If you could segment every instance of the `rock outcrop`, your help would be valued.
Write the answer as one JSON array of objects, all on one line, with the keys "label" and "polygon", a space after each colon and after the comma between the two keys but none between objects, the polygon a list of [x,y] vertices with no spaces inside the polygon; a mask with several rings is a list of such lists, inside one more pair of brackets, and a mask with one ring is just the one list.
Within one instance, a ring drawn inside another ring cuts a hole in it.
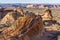
[{"label": "rock outcrop", "polygon": [[[8,40],[9,38],[13,36],[13,37],[16,36],[19,37],[19,40],[35,40],[35,39],[39,39],[38,36],[40,37],[42,33],[44,27],[43,27],[43,23],[41,18],[41,16],[37,16],[30,13],[29,15],[26,15],[17,19],[16,22],[14,24],[12,24],[12,26],[8,28],[7,28],[2,32],[6,40]],[[29,37],[27,38],[27,37]],[[30,38],[28,39],[28,38]],[[32,37],[31,37],[32,36]]]}]

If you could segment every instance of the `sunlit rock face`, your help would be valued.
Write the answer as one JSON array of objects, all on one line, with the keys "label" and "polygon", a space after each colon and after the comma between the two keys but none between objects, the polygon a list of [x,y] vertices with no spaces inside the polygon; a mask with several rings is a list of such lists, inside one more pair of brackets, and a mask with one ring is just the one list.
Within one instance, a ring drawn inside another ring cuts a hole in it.
[{"label": "sunlit rock face", "polygon": [[[41,17],[42,16],[37,16],[33,14],[29,13],[31,14],[27,14],[22,17],[18,18],[15,22],[15,23],[10,26],[10,27],[5,29],[2,33],[5,35],[6,39],[9,38],[9,35],[14,37],[15,35],[16,37],[16,34],[19,39],[20,40],[35,40],[40,39],[38,38],[42,35],[43,27],[44,29],[43,24]],[[25,31],[25,29],[26,29],[26,30]],[[32,36],[32,37],[31,38],[31,36]],[[13,38],[12,37],[12,39],[13,39]]]},{"label": "sunlit rock face", "polygon": [[16,11],[20,13],[22,16],[24,13],[23,9],[22,9],[18,7],[17,9],[16,7]]},{"label": "sunlit rock face", "polygon": [[[33,19],[36,19],[31,22],[33,23],[31,27],[32,27],[25,35],[20,38],[22,40],[40,40],[41,32],[43,35],[42,31],[43,29],[43,25],[42,20],[40,16],[36,16],[38,17]],[[37,19],[39,20],[36,20]]]},{"label": "sunlit rock face", "polygon": [[[24,12],[23,12],[23,9],[20,8],[7,7],[7,8],[4,8],[4,10],[3,10],[4,12],[3,13],[2,12],[0,13],[1,14],[1,17],[2,18],[0,22],[0,26],[3,26],[4,27],[4,26],[8,26],[11,25],[15,20],[17,20],[19,17],[22,17]],[[3,14],[5,14],[3,15]],[[11,8],[11,9],[10,9]]]},{"label": "sunlit rock face", "polygon": [[45,10],[43,17],[42,15],[43,20],[52,20],[53,17],[52,14],[51,10],[48,8]]},{"label": "sunlit rock face", "polygon": [[1,18],[0,24],[4,24],[8,25],[12,24],[15,20],[13,16],[13,12],[8,12],[10,13],[7,13],[5,17],[2,19]]}]

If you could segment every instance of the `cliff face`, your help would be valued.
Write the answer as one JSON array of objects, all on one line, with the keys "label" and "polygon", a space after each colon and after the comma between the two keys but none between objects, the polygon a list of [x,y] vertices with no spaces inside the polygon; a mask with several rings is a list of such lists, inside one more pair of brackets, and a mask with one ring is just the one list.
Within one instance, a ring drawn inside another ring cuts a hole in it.
[{"label": "cliff face", "polygon": [[[35,40],[40,39],[37,37],[40,37],[42,33],[43,29],[43,25],[42,20],[40,16],[33,16],[32,14],[30,15],[26,15],[17,19],[14,24],[13,24],[8,28],[6,28],[3,32],[3,34],[6,36],[3,36],[7,38],[5,39],[9,38],[9,34],[11,36],[13,36],[12,38],[13,40],[14,36],[18,35],[16,36],[20,39],[18,40]],[[7,30],[8,30],[8,31],[7,32]],[[32,37],[31,38],[31,36],[32,36]],[[28,37],[28,38],[27,39],[27,37]]]},{"label": "cliff face", "polygon": [[[23,15],[23,10],[19,8],[8,7],[3,9],[3,10],[0,12],[0,25],[3,26],[5,25],[5,26],[8,26],[11,25],[13,22]],[[11,9],[10,9],[11,8]],[[2,25],[1,24],[2,24]]]},{"label": "cliff face", "polygon": [[0,24],[12,23],[13,23],[14,19],[13,14],[12,16],[13,12],[10,12],[6,14],[4,18],[0,21]]}]

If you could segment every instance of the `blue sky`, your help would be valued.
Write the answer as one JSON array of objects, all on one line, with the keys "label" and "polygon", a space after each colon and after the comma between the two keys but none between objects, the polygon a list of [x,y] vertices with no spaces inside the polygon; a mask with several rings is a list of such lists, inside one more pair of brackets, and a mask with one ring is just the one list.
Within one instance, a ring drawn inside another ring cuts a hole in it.
[{"label": "blue sky", "polygon": [[52,4],[60,4],[60,0],[0,0],[0,3],[34,3],[41,4],[39,3],[49,4],[47,3]]}]

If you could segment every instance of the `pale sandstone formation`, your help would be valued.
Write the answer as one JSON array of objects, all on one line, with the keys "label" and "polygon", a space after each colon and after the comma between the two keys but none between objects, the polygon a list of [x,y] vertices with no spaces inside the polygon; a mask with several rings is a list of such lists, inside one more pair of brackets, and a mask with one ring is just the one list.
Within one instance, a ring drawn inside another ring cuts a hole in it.
[{"label": "pale sandstone formation", "polygon": [[50,9],[46,9],[44,15],[42,16],[43,20],[52,20],[53,17]]},{"label": "pale sandstone formation", "polygon": [[[37,16],[33,14],[28,14],[23,17],[20,17],[19,20],[18,18],[14,24],[12,24],[12,26],[6,29],[1,33],[4,33],[2,34],[6,36],[4,36],[6,40],[8,40],[9,39],[9,34],[11,38],[11,36],[15,36],[18,35],[20,40],[35,40],[39,39],[39,38],[42,34],[42,32],[44,28],[43,23],[41,17],[42,16]],[[31,38],[31,36],[32,36],[32,37]]]},{"label": "pale sandstone formation", "polygon": [[[23,9],[18,8],[10,9],[9,8],[5,8],[4,11],[6,11],[6,15],[1,19],[0,24],[4,24],[9,25],[11,24],[20,17],[24,16],[23,15]],[[12,11],[11,12],[11,10],[12,10]],[[8,11],[8,12],[7,13],[7,11]]]},{"label": "pale sandstone formation", "polygon": [[1,18],[0,24],[3,24],[10,23],[14,22],[14,18],[12,14],[14,13],[12,12],[10,12],[6,14],[6,15],[2,20]]}]

